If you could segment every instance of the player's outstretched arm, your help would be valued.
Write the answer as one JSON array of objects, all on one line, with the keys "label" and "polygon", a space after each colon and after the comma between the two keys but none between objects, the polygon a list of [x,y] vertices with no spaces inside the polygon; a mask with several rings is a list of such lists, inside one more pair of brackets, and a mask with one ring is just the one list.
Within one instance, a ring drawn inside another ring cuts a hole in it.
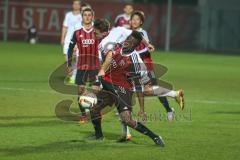
[{"label": "player's outstretched arm", "polygon": [[149,52],[153,52],[155,49],[153,45],[151,44],[143,37],[142,42],[146,45],[144,46],[148,46],[147,47],[149,51]]},{"label": "player's outstretched arm", "polygon": [[113,54],[112,51],[109,51],[106,56],[105,61],[103,62],[99,71],[98,76],[104,76],[106,72],[109,68],[111,63]]}]

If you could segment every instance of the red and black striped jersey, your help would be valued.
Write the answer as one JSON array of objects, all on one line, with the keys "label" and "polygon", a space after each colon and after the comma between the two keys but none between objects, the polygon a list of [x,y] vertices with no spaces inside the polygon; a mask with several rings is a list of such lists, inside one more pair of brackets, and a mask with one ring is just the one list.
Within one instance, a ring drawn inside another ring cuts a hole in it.
[{"label": "red and black striped jersey", "polygon": [[108,70],[103,78],[103,80],[107,81],[109,83],[114,85],[123,87],[128,89],[132,89],[132,85],[133,84],[129,83],[128,75],[129,69],[132,64],[128,57],[123,57],[121,54],[121,50],[122,49],[118,48],[114,51],[112,58],[111,64]]},{"label": "red and black striped jersey", "polygon": [[[79,51],[79,52],[77,68],[81,70],[95,70],[100,68],[100,62],[99,58],[98,49],[99,41],[96,39],[92,28],[89,30],[84,29],[86,28],[82,28],[74,32],[73,36],[70,43],[70,46],[73,45],[74,47],[76,43]],[[70,47],[69,48],[68,56],[70,54],[72,54],[73,47]]]},{"label": "red and black striped jersey", "polygon": [[146,84],[150,80],[147,74],[147,69],[143,62],[136,51],[134,51],[128,56],[124,56],[123,57],[121,48],[117,47],[116,47],[114,51],[111,53],[113,54],[111,64],[103,79],[109,83],[110,83],[114,85],[123,87],[129,89],[129,90],[133,89],[133,83],[132,83],[134,80],[134,84],[137,85],[141,86],[142,84]]}]

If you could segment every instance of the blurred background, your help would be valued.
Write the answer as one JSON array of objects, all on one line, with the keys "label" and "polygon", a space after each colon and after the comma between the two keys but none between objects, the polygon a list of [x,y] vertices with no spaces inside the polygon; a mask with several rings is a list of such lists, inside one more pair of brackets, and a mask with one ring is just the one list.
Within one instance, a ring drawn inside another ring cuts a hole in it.
[{"label": "blurred background", "polygon": [[[159,49],[163,50],[204,51],[232,52],[239,53],[240,49],[240,0],[153,0],[86,0],[85,2],[90,4],[95,11],[97,18],[106,18],[113,22],[117,15],[123,12],[123,8],[126,3],[133,3],[134,9],[143,10],[146,16],[146,21],[143,28],[148,31],[151,42]],[[37,30],[38,39],[39,43],[60,43],[61,28],[65,13],[71,9],[72,0],[0,0],[0,41],[26,41],[28,29],[34,25]]]}]

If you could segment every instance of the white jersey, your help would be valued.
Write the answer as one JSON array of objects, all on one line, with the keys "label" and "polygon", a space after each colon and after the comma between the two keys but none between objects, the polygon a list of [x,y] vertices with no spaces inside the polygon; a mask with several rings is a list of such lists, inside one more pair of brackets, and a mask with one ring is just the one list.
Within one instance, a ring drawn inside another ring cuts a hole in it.
[{"label": "white jersey", "polygon": [[101,42],[98,47],[100,51],[100,52],[104,52],[105,53],[110,50],[114,49],[114,45],[118,43],[122,44],[132,32],[132,30],[124,28],[125,27],[115,27],[117,28],[113,28],[109,33],[108,36],[105,37]]},{"label": "white jersey", "polygon": [[[148,48],[141,42],[140,46],[136,48],[136,49],[139,55],[140,54],[148,51]],[[147,41],[146,42],[150,43],[149,42],[149,38],[147,33],[144,29],[140,28],[137,30],[135,30],[141,33],[143,38]]]},{"label": "white jersey", "polygon": [[147,33],[143,28],[139,28],[137,31],[141,33],[144,39],[149,43],[149,38]]},{"label": "white jersey", "polygon": [[63,24],[64,27],[67,27],[67,32],[65,38],[64,43],[70,43],[70,41],[75,30],[77,30],[80,26],[81,28],[82,17],[80,13],[75,15],[75,14],[72,13],[74,12],[68,12],[65,16],[65,18]]}]

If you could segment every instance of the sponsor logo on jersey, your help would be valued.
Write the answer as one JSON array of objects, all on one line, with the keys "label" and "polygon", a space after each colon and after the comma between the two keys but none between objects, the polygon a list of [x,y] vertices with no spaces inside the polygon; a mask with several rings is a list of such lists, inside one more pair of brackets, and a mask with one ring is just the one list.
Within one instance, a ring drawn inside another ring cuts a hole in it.
[{"label": "sponsor logo on jersey", "polygon": [[93,39],[84,39],[83,41],[82,39],[82,44],[85,45],[90,45],[95,43],[95,40]]}]

